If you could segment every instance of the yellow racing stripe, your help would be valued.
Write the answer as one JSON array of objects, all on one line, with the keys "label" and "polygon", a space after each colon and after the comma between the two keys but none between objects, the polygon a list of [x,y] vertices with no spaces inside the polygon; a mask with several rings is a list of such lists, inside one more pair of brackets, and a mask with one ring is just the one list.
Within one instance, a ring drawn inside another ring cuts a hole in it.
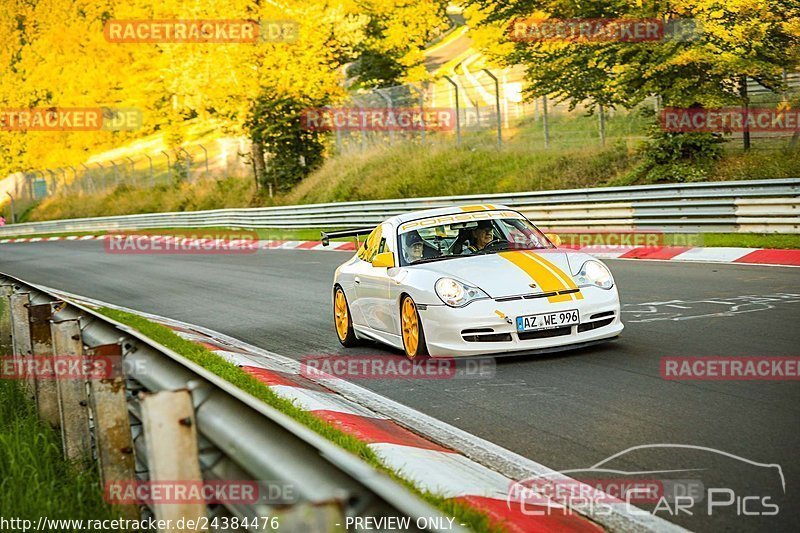
[{"label": "yellow racing stripe", "polygon": [[[532,259],[538,262],[555,276],[569,289],[576,289],[578,288],[572,279],[570,275],[566,273],[554,264],[545,259],[544,257],[533,252],[524,252]],[[574,296],[576,300],[583,299],[583,295],[579,292],[569,294],[570,297]]]},{"label": "yellow racing stripe", "polygon": [[[564,290],[568,288],[560,278],[552,271],[544,265],[536,260],[530,255],[520,251],[510,251],[506,252],[500,252],[499,255],[527,273],[543,292],[552,292]],[[556,303],[568,301],[572,301],[572,294],[548,296],[549,303]]]}]

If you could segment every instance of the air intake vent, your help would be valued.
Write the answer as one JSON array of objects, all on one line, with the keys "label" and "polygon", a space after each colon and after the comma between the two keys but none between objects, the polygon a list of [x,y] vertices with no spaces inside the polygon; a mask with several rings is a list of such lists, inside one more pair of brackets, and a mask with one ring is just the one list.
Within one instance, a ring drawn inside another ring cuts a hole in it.
[{"label": "air intake vent", "polygon": [[578,333],[588,331],[599,328],[604,327],[612,323],[614,319],[613,318],[609,318],[592,322],[585,323],[578,326]]},{"label": "air intake vent", "polygon": [[570,334],[573,327],[569,326],[554,328],[540,331],[522,332],[518,333],[519,339],[524,340],[547,338],[556,337]]}]

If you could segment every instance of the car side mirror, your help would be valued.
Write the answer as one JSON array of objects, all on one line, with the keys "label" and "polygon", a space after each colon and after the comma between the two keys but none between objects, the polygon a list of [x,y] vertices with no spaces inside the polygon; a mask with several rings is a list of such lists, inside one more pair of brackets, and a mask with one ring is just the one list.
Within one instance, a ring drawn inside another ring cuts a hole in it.
[{"label": "car side mirror", "polygon": [[390,251],[376,254],[372,261],[372,266],[378,268],[383,267],[390,268],[394,267],[394,254]]},{"label": "car side mirror", "polygon": [[559,235],[554,233],[548,233],[544,235],[556,246],[560,246],[562,242]]}]

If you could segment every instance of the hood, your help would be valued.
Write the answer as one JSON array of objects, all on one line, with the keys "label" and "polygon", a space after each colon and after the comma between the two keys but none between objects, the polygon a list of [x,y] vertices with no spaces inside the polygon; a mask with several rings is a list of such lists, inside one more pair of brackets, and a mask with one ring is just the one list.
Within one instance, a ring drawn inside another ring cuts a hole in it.
[{"label": "hood", "polygon": [[493,298],[516,295],[567,290],[576,288],[571,273],[571,268],[576,269],[581,266],[580,258],[574,256],[571,266],[569,256],[574,254],[560,250],[534,251],[510,251],[491,254],[463,257],[420,265],[411,268],[426,270],[442,277],[452,277],[466,283],[480,288]]}]

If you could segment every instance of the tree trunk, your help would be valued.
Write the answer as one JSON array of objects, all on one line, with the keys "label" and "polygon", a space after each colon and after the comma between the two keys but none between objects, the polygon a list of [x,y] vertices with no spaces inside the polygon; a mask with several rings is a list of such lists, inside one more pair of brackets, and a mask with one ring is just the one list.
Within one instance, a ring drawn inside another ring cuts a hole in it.
[{"label": "tree trunk", "polygon": [[252,146],[252,154],[254,169],[254,173],[257,189],[262,185],[266,183],[266,167],[264,157],[264,148],[262,142],[258,141],[253,141]]},{"label": "tree trunk", "polygon": [[749,102],[747,86],[747,77],[743,75],[740,79],[740,93],[743,103],[744,119],[745,121],[743,131],[743,147],[745,151],[750,150],[751,144],[749,125],[748,121],[749,107]]}]

